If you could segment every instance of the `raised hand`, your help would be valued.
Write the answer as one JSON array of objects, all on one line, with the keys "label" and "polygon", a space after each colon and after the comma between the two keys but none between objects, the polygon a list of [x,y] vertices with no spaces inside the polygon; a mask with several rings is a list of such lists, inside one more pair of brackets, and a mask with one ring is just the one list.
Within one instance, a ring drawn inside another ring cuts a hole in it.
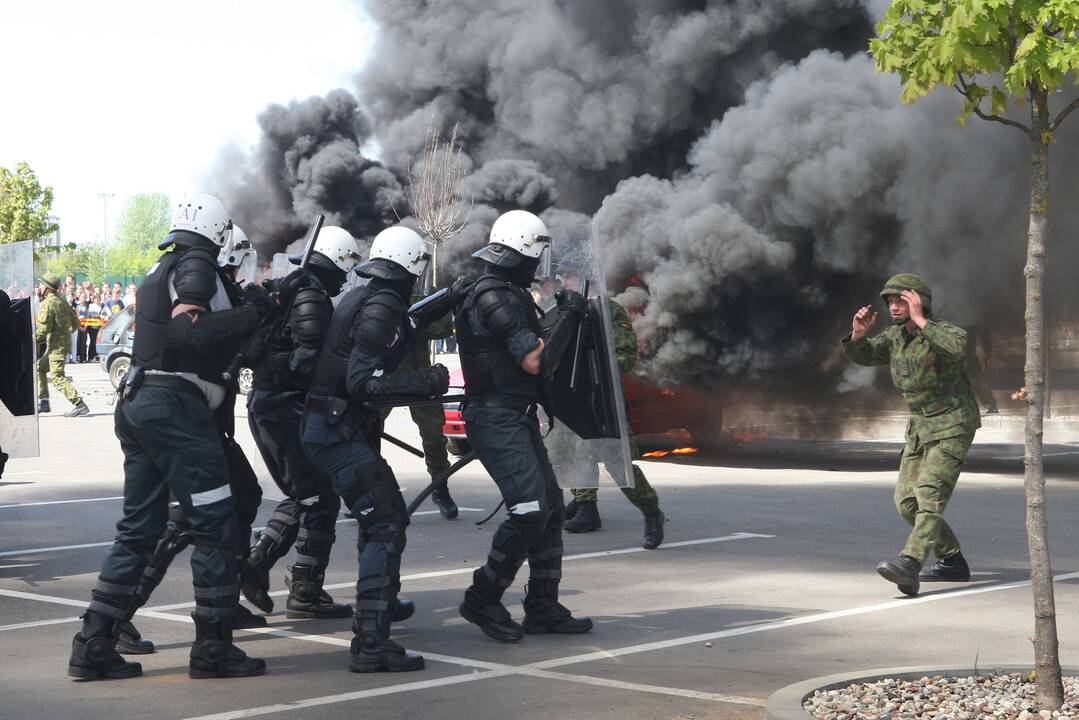
[{"label": "raised hand", "polygon": [[852,322],[852,340],[856,340],[865,336],[875,325],[877,318],[877,313],[872,307],[867,305],[862,307],[854,314]]}]

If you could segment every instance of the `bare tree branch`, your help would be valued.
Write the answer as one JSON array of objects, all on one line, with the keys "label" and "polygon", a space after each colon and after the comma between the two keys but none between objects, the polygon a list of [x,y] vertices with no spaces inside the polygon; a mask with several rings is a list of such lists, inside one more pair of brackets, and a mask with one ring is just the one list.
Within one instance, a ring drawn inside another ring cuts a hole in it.
[{"label": "bare tree branch", "polygon": [[1049,125],[1050,132],[1055,132],[1057,129],[1068,115],[1079,106],[1079,97],[1071,101],[1057,116]]}]

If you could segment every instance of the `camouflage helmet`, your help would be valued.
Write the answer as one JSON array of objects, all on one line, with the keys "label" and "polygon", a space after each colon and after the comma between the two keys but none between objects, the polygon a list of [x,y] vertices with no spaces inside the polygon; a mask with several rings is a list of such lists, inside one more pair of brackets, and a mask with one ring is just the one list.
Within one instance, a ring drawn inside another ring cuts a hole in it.
[{"label": "camouflage helmet", "polygon": [[40,277],[40,281],[54,291],[57,291],[61,283],[59,276],[51,272],[46,272]]},{"label": "camouflage helmet", "polygon": [[932,294],[929,284],[923,277],[910,273],[899,273],[889,278],[880,293],[881,298],[885,298],[890,295],[898,295],[905,290],[914,290],[921,296],[924,309],[930,312],[932,303]]}]

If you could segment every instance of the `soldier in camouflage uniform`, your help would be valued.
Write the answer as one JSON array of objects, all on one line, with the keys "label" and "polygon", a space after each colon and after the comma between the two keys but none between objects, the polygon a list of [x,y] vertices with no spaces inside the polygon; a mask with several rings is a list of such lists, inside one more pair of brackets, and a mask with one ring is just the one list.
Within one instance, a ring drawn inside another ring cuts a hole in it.
[{"label": "soldier in camouflage uniform", "polygon": [[[968,581],[971,575],[955,535],[942,516],[953,491],[977,429],[981,425],[978,405],[971,387],[966,360],[967,333],[953,324],[931,319],[932,295],[927,281],[916,275],[904,273],[890,277],[880,294],[886,300],[893,325],[874,338],[865,336],[876,322],[876,314],[870,305],[857,310],[852,322],[852,333],[841,341],[848,359],[862,366],[890,365],[893,382],[909,405],[911,411],[894,499],[900,514],[913,529],[897,561],[879,563],[876,571],[908,595],[917,595],[920,581]],[[939,559],[932,567],[918,575],[931,550]]]},{"label": "soldier in camouflage uniform", "polygon": [[48,384],[49,379],[73,406],[65,417],[75,417],[88,414],[89,410],[74,386],[66,376],[64,371],[65,359],[70,351],[72,333],[79,328],[80,322],[73,308],[57,295],[61,279],[52,272],[42,275],[43,293],[36,320],[36,338],[39,356],[37,361],[39,412],[50,412]]},{"label": "soldier in camouflage uniform", "polygon": [[[643,545],[645,549],[656,549],[663,542],[665,516],[660,509],[658,495],[646,478],[640,467],[633,463],[634,486],[620,488],[628,500],[643,513],[645,522]],[[614,341],[616,357],[621,375],[631,372],[637,361],[637,341],[627,310],[609,297],[608,304],[615,333]],[[600,529],[602,524],[598,511],[598,490],[594,488],[576,488],[571,491],[574,498],[567,508],[567,521],[563,530],[572,533],[586,533]],[[631,457],[639,457],[639,450],[631,437],[630,442]],[[568,280],[573,286],[573,277]]]},{"label": "soldier in camouflage uniform", "polygon": [[[443,433],[445,413],[441,402],[410,406],[409,411],[420,433],[427,470],[432,479],[449,468],[447,441]],[[452,334],[452,317],[449,315],[414,333],[415,342],[398,366],[397,372],[403,374],[423,372],[431,367],[428,341],[445,338]],[[444,485],[430,494],[443,518],[451,520],[458,518],[459,509],[450,495],[448,486]],[[423,296],[415,296],[411,299],[418,302]]]}]

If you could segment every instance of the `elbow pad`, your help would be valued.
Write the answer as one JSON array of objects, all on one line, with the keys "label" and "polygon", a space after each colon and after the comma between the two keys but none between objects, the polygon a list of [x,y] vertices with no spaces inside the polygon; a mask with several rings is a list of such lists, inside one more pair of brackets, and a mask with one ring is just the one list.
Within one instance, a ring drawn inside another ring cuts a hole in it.
[{"label": "elbow pad", "polygon": [[370,398],[376,398],[380,396],[395,395],[423,398],[431,397],[444,394],[448,388],[448,371],[443,365],[439,364],[421,372],[390,375],[371,378],[365,385],[365,395]]},{"label": "elbow pad", "polygon": [[196,319],[191,313],[182,313],[171,319],[168,324],[168,335],[170,340],[183,351],[200,354],[207,353],[228,355],[229,359],[237,352],[252,332],[258,327],[259,321],[257,310],[249,305],[233,309],[199,314]]},{"label": "elbow pad", "polygon": [[549,378],[553,376],[570,349],[575,347],[575,340],[580,321],[576,315],[568,312],[560,312],[557,319],[546,340],[544,348],[541,354],[541,375]]},{"label": "elbow pad", "polygon": [[450,287],[441,289],[414,304],[409,308],[408,315],[414,327],[418,329],[424,329],[454,310],[471,290],[475,283],[471,280],[463,277],[457,279]]},{"label": "elbow pad", "polygon": [[297,293],[290,312],[289,321],[292,336],[299,345],[310,348],[321,348],[330,324],[332,310],[325,294],[315,288],[304,288]]}]

